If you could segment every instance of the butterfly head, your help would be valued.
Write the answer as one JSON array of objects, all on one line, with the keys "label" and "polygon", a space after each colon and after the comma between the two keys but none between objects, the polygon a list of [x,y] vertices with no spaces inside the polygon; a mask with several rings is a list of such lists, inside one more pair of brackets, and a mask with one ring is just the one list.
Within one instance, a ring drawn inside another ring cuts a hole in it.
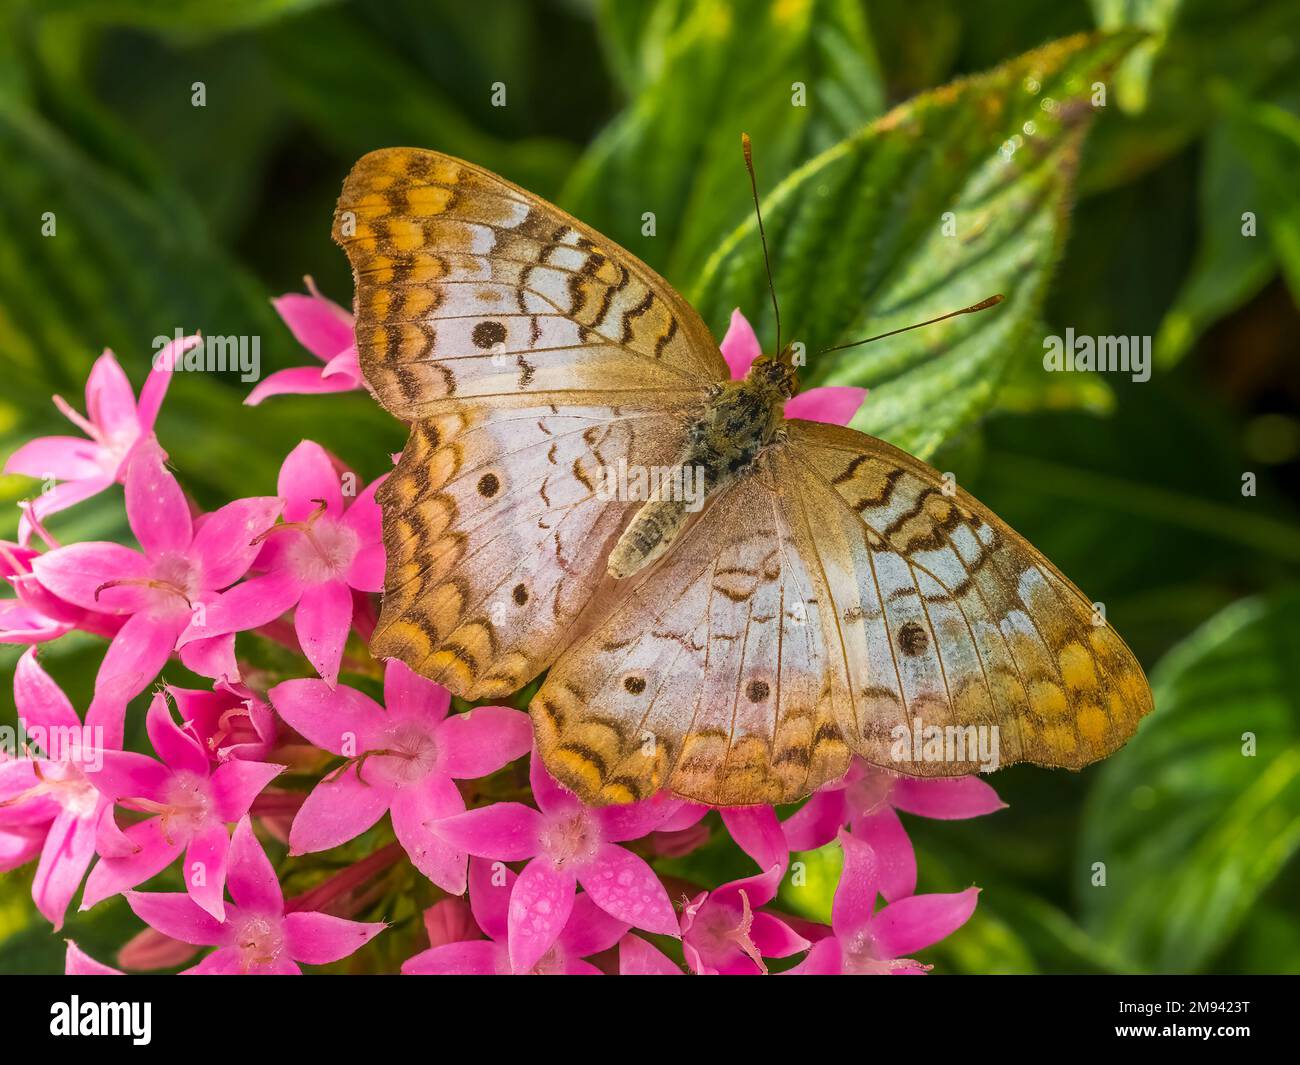
[{"label": "butterfly head", "polygon": [[789,346],[779,356],[764,355],[757,357],[751,365],[746,377],[746,381],[758,387],[760,391],[770,396],[772,402],[783,402],[793,396],[798,390],[798,382]]}]

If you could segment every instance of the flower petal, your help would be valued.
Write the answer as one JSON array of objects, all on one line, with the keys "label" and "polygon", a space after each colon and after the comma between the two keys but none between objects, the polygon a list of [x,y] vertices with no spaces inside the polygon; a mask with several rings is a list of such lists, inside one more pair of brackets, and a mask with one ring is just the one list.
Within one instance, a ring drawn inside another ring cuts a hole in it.
[{"label": "flower petal", "polygon": [[454,895],[463,894],[466,888],[467,853],[436,834],[430,826],[436,820],[464,812],[465,804],[459,791],[449,778],[438,773],[431,773],[422,780],[399,790],[392,798],[391,813],[394,832],[414,865],[437,886]]},{"label": "flower petal", "polygon": [[494,706],[479,706],[466,713],[449,716],[437,729],[437,744],[440,754],[439,769],[453,778],[470,779],[486,776],[528,753],[532,744],[532,731],[530,719],[526,713],[506,707]]},{"label": "flower petal", "polygon": [[87,778],[99,792],[111,800],[118,801],[129,798],[141,798],[154,801],[163,801],[165,788],[172,778],[172,772],[162,763],[141,753],[108,749],[102,753],[102,763],[96,771],[87,771]]},{"label": "flower petal", "polygon": [[146,715],[146,729],[154,750],[171,771],[185,770],[207,778],[209,766],[208,757],[194,736],[177,725],[173,718],[165,693],[160,691],[153,697]]},{"label": "flower petal", "polygon": [[915,853],[909,837],[896,813],[890,807],[883,807],[877,813],[853,820],[852,835],[870,846],[874,853],[878,889],[888,902],[912,895],[916,889],[917,873]]},{"label": "flower petal", "polygon": [[604,839],[611,842],[619,842],[639,839],[652,832],[659,830],[679,813],[682,802],[674,799],[666,792],[660,792],[650,798],[639,802],[600,807],[595,812],[602,825]]},{"label": "flower petal", "polygon": [[575,893],[575,882],[572,872],[559,869],[549,860],[537,859],[530,862],[519,875],[511,892],[508,923],[508,949],[512,971],[517,974],[529,972],[556,942],[572,911]]},{"label": "flower petal", "polygon": [[[19,658],[14,674],[14,698],[17,716],[28,730],[36,725],[46,729],[80,729],[81,721],[65,694],[39,664],[34,649],[29,649]],[[57,752],[46,752],[57,758]]]},{"label": "flower petal", "polygon": [[283,765],[259,762],[245,759],[233,759],[219,765],[212,774],[210,786],[217,815],[223,822],[236,822],[246,815],[254,799],[264,790],[268,783],[286,769]]},{"label": "flower petal", "polygon": [[451,694],[446,688],[417,674],[397,658],[387,660],[384,677],[384,704],[390,720],[417,720],[431,724],[439,722],[445,718],[450,706]]},{"label": "flower petal", "polygon": [[630,934],[623,937],[619,944],[619,975],[683,975],[682,969],[655,947],[639,937]]},{"label": "flower petal", "polygon": [[510,802],[498,802],[437,821],[431,827],[434,832],[448,842],[472,855],[506,861],[515,861],[530,858],[539,853],[540,844],[539,837],[543,822],[542,815],[537,811],[520,803]]},{"label": "flower petal", "polygon": [[148,563],[140,553],[117,544],[104,542],[86,542],[56,549],[33,559],[32,570],[41,585],[56,596],[85,609],[113,613],[138,612],[149,600],[149,594],[144,588],[132,585],[104,586],[116,581],[143,579],[148,575]]},{"label": "flower petal", "polygon": [[100,857],[87,879],[79,909],[85,911],[104,899],[134,887],[160,872],[179,856],[186,842],[183,838],[170,839],[164,834],[160,818],[155,817],[131,826],[124,833],[137,849],[131,855],[119,858]]},{"label": "flower petal", "polygon": [[819,791],[813,794],[802,807],[781,824],[789,849],[795,851],[806,851],[818,849],[833,840],[848,820],[849,812],[842,789]]},{"label": "flower petal", "polygon": [[133,912],[148,925],[171,938],[196,945],[213,945],[223,942],[227,934],[222,923],[197,905],[189,895],[182,893],[144,893],[129,891],[124,894]]},{"label": "flower petal", "polygon": [[54,820],[46,837],[32,887],[32,896],[38,910],[52,924],[55,932],[61,929],[68,904],[80,885],[94,854],[95,830],[95,815],[79,816],[64,809]]},{"label": "flower petal", "polygon": [[134,393],[127,377],[112,352],[106,350],[94,363],[88,376],[85,393],[89,420],[107,436],[116,436],[128,430],[138,430],[138,420]]},{"label": "flower petal", "polygon": [[837,935],[847,936],[871,922],[879,889],[879,874],[875,852],[870,845],[846,832],[841,832],[839,838],[843,852],[844,860],[832,907],[832,925]]},{"label": "flower petal", "polygon": [[167,662],[188,619],[186,614],[156,618],[146,613],[139,613],[132,616],[115,635],[101,663],[95,684],[95,699],[126,703],[146,688]]},{"label": "flower petal", "polygon": [[357,382],[341,375],[327,378],[321,368],[312,366],[301,366],[278,371],[269,375],[254,387],[244,401],[244,405],[255,406],[272,396],[291,394],[305,395],[334,393],[348,391],[357,387]]},{"label": "flower petal", "polygon": [[273,525],[282,505],[278,497],[253,497],[234,501],[205,516],[194,537],[190,555],[201,567],[204,587],[213,590],[223,589],[244,575],[256,556],[260,545],[252,543],[255,539]]},{"label": "flower petal", "polygon": [[5,474],[17,474],[44,480],[52,478],[65,481],[78,481],[99,477],[103,473],[99,457],[99,447],[92,441],[72,436],[49,436],[31,440],[14,451],[5,462],[4,469]]},{"label": "flower petal", "polygon": [[720,345],[720,349],[729,368],[733,380],[740,380],[745,377],[751,364],[762,352],[761,346],[748,320],[738,308],[733,310],[728,330]]},{"label": "flower petal", "polygon": [[476,857],[469,860],[469,887],[470,905],[475,921],[484,934],[504,944],[508,936],[509,900],[517,875],[502,862]]},{"label": "flower petal", "polygon": [[354,770],[349,767],[332,779],[322,780],[311,792],[294,818],[290,832],[291,853],[296,855],[329,849],[354,838],[374,825],[389,808],[390,794],[387,790],[373,787],[359,781]]},{"label": "flower petal", "polygon": [[761,870],[767,870],[778,864],[783,870],[789,863],[789,848],[780,822],[771,806],[753,806],[720,809],[720,816],[737,845],[756,862]]},{"label": "flower petal", "polygon": [[353,344],[352,316],[339,305],[315,293],[307,295],[290,293],[271,300],[273,306],[300,344],[325,363]]},{"label": "flower petal", "polygon": [[573,909],[558,941],[564,951],[576,958],[584,957],[611,949],[629,930],[629,923],[613,916],[596,904],[591,895],[584,893],[577,896]]},{"label": "flower petal", "polygon": [[293,912],[285,916],[283,924],[286,946],[290,955],[296,961],[308,964],[327,964],[349,956],[362,947],[388,926],[382,922],[366,923],[349,920],[319,912]]},{"label": "flower petal", "polygon": [[226,880],[229,837],[225,824],[214,823],[195,833],[189,843],[184,861],[184,878],[189,896],[205,911],[219,921],[223,921],[225,917],[224,889]]},{"label": "flower petal", "polygon": [[149,432],[153,430],[162,403],[169,385],[177,358],[202,343],[202,338],[196,334],[171,341],[154,355],[150,373],[141,389],[137,412],[137,419],[142,431]]},{"label": "flower petal", "polygon": [[964,819],[988,814],[1007,807],[990,785],[976,776],[955,777],[926,780],[905,778],[896,781],[890,799],[894,807],[919,816],[937,819]]},{"label": "flower petal", "polygon": [[652,869],[643,859],[622,847],[606,842],[598,850],[595,860],[577,872],[579,881],[597,905],[616,918],[630,925],[647,931],[676,936],[679,932],[679,924],[666,890]]},{"label": "flower petal", "polygon": [[279,716],[312,744],[332,753],[352,758],[366,751],[388,723],[388,716],[376,702],[361,692],[346,686],[331,687],[323,680],[303,678],[282,682],[269,690],[268,697]]},{"label": "flower petal", "polygon": [[279,474],[277,493],[285,504],[283,514],[284,520],[291,522],[303,521],[318,509],[318,501],[325,501],[327,515],[336,519],[343,514],[342,493],[340,471],[324,448],[314,442],[304,440],[291,451],[282,464]]},{"label": "flower petal", "polygon": [[876,947],[877,958],[885,959],[902,958],[925,948],[944,938],[963,925],[974,914],[980,889],[973,887],[959,893],[912,896],[890,904],[876,914],[869,925]]},{"label": "flower petal", "polygon": [[120,971],[97,961],[82,951],[72,939],[66,940],[67,948],[65,954],[65,975],[74,976],[125,975]]},{"label": "flower petal", "polygon": [[403,975],[453,975],[462,976],[481,975],[486,976],[499,975],[508,970],[504,947],[488,940],[474,940],[441,945],[416,955],[404,962],[401,968]]},{"label": "flower petal", "polygon": [[270,623],[295,605],[302,594],[303,586],[295,576],[286,570],[259,575],[237,584],[204,606],[204,619],[202,624],[191,624],[178,641],[184,646],[197,639],[205,639],[233,632],[250,630]]},{"label": "flower petal", "polygon": [[188,551],[193,537],[193,529],[189,506],[177,481],[164,467],[162,447],[151,437],[140,441],[132,451],[127,470],[125,484],[126,507],[129,524],[146,555],[152,559],[167,555],[182,555]]},{"label": "flower petal", "polygon": [[283,913],[284,903],[282,891],[274,869],[252,830],[250,818],[246,815],[239,820],[230,842],[227,879],[229,891],[236,904],[243,910],[267,914],[278,915]]},{"label": "flower petal", "polygon": [[783,413],[787,419],[797,419],[841,425],[848,425],[866,398],[868,389],[850,386],[822,386],[803,391],[786,401]]},{"label": "flower petal", "polygon": [[323,679],[331,685],[336,684],[344,646],[351,627],[353,612],[352,594],[343,581],[329,581],[304,588],[294,619],[296,632],[304,654]]}]

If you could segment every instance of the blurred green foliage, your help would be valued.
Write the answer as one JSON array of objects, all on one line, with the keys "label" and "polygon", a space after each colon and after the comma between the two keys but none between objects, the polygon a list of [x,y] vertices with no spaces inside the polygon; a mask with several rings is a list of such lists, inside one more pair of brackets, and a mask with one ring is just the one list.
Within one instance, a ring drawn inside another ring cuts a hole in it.
[{"label": "blurred green foliage", "polygon": [[[923,890],[984,889],[975,919],[926,958],[953,972],[1300,971],[1300,689],[1290,672],[1300,640],[1300,319],[1300,196],[1300,6],[1288,0],[554,0],[546,3],[274,0],[5,0],[0,5],[0,454],[33,435],[64,431],[50,394],[77,400],[92,358],[111,346],[137,385],[147,371],[154,336],[180,330],[260,337],[264,372],[309,362],[267,303],[311,274],[325,293],[347,303],[351,278],[328,233],[333,201],[348,167],[365,150],[404,142],[464,156],[562,204],[663,271],[721,335],[732,306],[742,306],[769,346],[775,339],[737,134],[752,134],[786,332],[813,351],[1006,292],[999,310],[810,362],[807,378],[872,388],[858,423],[952,471],[1100,602],[1152,673],[1158,709],[1128,748],[1081,775],[1016,767],[994,778],[1010,809],[972,823],[907,822],[917,841]],[[233,375],[178,376],[158,426],[181,480],[204,506],[271,490],[281,456],[303,436],[319,440],[368,477],[383,471],[403,432],[365,396],[286,397],[249,409]],[[1081,334],[1155,336],[1156,371],[1150,380],[1042,372],[1042,337],[1071,327]],[[0,881],[0,971],[57,971],[62,947],[30,908],[28,869]],[[102,645],[75,635],[50,646],[44,660],[77,705],[85,706]],[[62,540],[128,536],[117,490],[55,518]],[[67,933],[106,960],[136,927],[115,901],[70,920]],[[807,885],[783,888],[783,906],[824,920],[839,863],[835,848],[807,857]],[[399,927],[376,942],[369,963],[391,969],[417,943],[421,884],[399,884]],[[703,882],[748,872],[731,847],[711,846],[674,865],[673,874]],[[34,491],[27,479],[0,479],[9,504]],[[385,841],[366,838],[328,858],[340,863]],[[1027,51],[1102,26],[1114,35]],[[43,213],[55,212],[57,237],[41,236]],[[507,107],[491,106],[493,83],[506,85]],[[1096,81],[1110,90],[1104,108],[1091,106]],[[1257,494],[1242,495],[1242,474],[1258,476]],[[17,653],[0,650],[6,678]],[[952,211],[956,240],[939,228]]]}]

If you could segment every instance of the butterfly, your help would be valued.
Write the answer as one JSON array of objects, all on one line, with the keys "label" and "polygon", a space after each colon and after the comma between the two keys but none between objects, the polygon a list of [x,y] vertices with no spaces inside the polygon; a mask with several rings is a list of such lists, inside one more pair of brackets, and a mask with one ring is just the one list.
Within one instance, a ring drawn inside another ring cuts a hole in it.
[{"label": "butterfly", "polygon": [[[973,744],[931,748],[919,742],[993,732],[1000,762],[1079,768],[1114,752],[1151,708],[1151,692],[1136,658],[1088,599],[1021,536],[929,466],[889,444],[842,426],[784,419],[781,406],[797,386],[791,349],[757,359],[744,381],[733,382],[711,332],[685,299],[636,257],[561,210],[482,168],[437,152],[395,147],[364,155],[346,178],[332,228],[355,273],[356,338],[363,374],[380,404],[411,427],[401,458],[379,492],[387,566],[382,609],[370,646],[469,700],[499,699],[547,672],[529,707],[539,751],[550,773],[590,805],[636,802],[662,790],[719,807],[790,802],[845,774],[853,756],[911,776],[953,776],[982,768]],[[668,471],[648,493],[607,490],[630,471]],[[703,488],[701,507],[680,496],[687,476]]]}]

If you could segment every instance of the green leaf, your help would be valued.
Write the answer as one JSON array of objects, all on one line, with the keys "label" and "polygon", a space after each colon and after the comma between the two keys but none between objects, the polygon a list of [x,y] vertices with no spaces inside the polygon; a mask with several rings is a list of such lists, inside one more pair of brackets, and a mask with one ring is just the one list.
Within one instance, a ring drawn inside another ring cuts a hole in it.
[{"label": "green leaf", "polygon": [[230,31],[258,26],[317,7],[333,0],[221,0],[220,4],[208,0],[43,0],[42,13],[50,15],[67,15],[105,24],[134,26],[169,31],[198,32]]},{"label": "green leaf", "polygon": [[[852,424],[924,457],[990,407],[1012,357],[1036,357],[1028,343],[1063,238],[1071,178],[1089,116],[1091,87],[1134,45],[1134,34],[1071,37],[1017,58],[1000,69],[918,97],[811,161],[780,185],[763,204],[786,338],[805,344],[809,354],[808,383],[868,385],[874,392]],[[733,233],[709,262],[694,302],[714,329],[720,331],[733,307],[743,308],[768,344],[776,337],[756,227],[751,219]],[[970,304],[999,291],[1008,297],[1000,308],[831,355],[814,354],[829,346],[887,332]]]},{"label": "green leaf", "polygon": [[[467,159],[496,172],[541,195],[551,196],[575,154],[569,145],[549,137],[526,137],[510,143],[478,127],[444,91],[376,32],[341,11],[323,11],[306,20],[272,28],[262,38],[287,99],[321,136],[351,158],[376,148],[398,145],[424,146]],[[490,92],[490,78],[482,84],[485,100]]]},{"label": "green leaf", "polygon": [[[692,278],[715,244],[751,210],[739,141],[742,131],[752,136],[757,174],[771,182],[880,112],[884,101],[871,38],[859,5],[848,0],[772,3],[767,0],[707,0],[691,4],[664,0],[638,22],[623,4],[606,7],[605,36],[615,50],[620,79],[638,93],[629,108],[599,136],[575,171],[562,197],[566,208],[676,279]],[[645,213],[655,215],[655,236],[643,235]],[[633,34],[643,35],[633,48]]]},{"label": "green leaf", "polygon": [[[1079,884],[1087,884],[1094,862],[1106,863],[1106,887],[1081,886],[1086,928],[1145,968],[1178,972],[1202,970],[1237,931],[1253,905],[1300,846],[1300,708],[1294,686],[1294,648],[1300,644],[1300,590],[1294,589],[1268,597],[1241,601],[1222,611],[1168,654],[1152,675],[1156,709],[1127,748],[1105,766],[1089,799],[1077,861]],[[1249,736],[1258,747],[1251,756],[1245,746]]]},{"label": "green leaf", "polygon": [[1231,121],[1229,132],[1232,148],[1244,157],[1257,184],[1259,229],[1274,249],[1294,299],[1300,300],[1300,202],[1296,197],[1296,175],[1300,167],[1300,115],[1268,101],[1248,102],[1234,95],[1229,97],[1228,112]]},{"label": "green leaf", "polygon": [[[1238,135],[1231,120],[1223,119],[1212,128],[1204,141],[1199,188],[1199,243],[1194,260],[1175,301],[1166,314],[1155,341],[1156,363],[1168,367],[1182,358],[1206,328],[1256,295],[1273,275],[1276,266],[1274,250],[1266,232],[1243,233],[1245,212],[1258,216],[1263,204],[1252,161],[1237,148]],[[1266,220],[1272,229],[1273,219]]]}]

